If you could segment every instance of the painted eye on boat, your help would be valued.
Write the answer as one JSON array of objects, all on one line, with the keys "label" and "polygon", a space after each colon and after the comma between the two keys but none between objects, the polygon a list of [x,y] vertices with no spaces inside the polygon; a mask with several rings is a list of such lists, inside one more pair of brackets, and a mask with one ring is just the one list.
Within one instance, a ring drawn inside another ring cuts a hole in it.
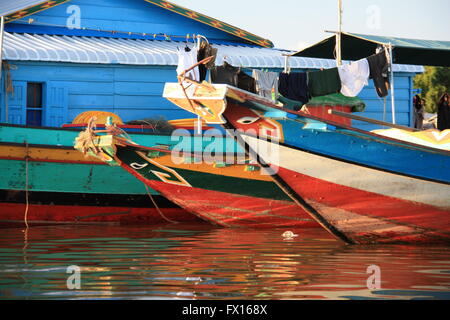
[{"label": "painted eye on boat", "polygon": [[260,118],[258,117],[243,117],[236,121],[239,123],[242,124],[251,124],[255,122]]}]

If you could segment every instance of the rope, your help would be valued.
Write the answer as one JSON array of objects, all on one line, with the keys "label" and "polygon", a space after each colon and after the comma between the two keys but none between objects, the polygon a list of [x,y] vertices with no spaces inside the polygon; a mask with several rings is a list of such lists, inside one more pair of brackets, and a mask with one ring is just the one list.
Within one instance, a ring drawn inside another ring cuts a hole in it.
[{"label": "rope", "polygon": [[153,204],[157,211],[163,219],[171,223],[177,224],[180,222],[174,221],[166,217],[162,212],[158,206],[156,202],[151,194],[149,189],[147,185],[144,183],[147,193]]},{"label": "rope", "polygon": [[[99,154],[100,152],[99,148],[94,144],[94,138],[96,137],[96,133],[103,132],[113,135],[123,135],[127,137],[131,142],[131,137],[122,129],[114,125],[107,125],[106,130],[102,130],[94,131],[93,127],[97,117],[92,117],[89,121],[86,130],[79,134],[79,135],[76,139],[77,143],[80,143],[82,152],[86,155],[88,151],[92,151],[96,154]],[[175,221],[168,218],[163,214],[150,192],[148,186],[144,183],[147,193],[149,197],[157,211],[163,219],[169,222],[175,224],[179,222]]]},{"label": "rope", "polygon": [[88,124],[86,130],[80,133],[76,139],[76,142],[80,144],[82,153],[86,156],[88,151],[92,151],[95,155],[96,154],[100,153],[100,151],[96,145],[94,144],[95,132],[93,129],[94,125],[95,125],[96,117],[92,117],[88,122]]},{"label": "rope", "polygon": [[183,84],[185,82],[190,82],[189,86],[193,84],[200,85],[206,87],[211,90],[214,90],[214,88],[203,83],[200,83],[196,81],[189,78],[186,78],[186,73],[197,67],[201,64],[206,64],[211,61],[214,57],[215,56],[210,56],[198,62],[182,72],[178,76],[178,81],[182,89],[186,99],[187,99],[189,103],[193,113],[195,113],[196,108],[194,107],[193,103],[189,97]]},{"label": "rope", "polygon": [[26,205],[24,216],[24,222],[26,227],[26,231],[29,227],[28,222],[28,212],[29,206],[28,187],[28,165],[29,153],[28,142],[26,142],[26,155],[25,159],[26,171],[25,191]]}]

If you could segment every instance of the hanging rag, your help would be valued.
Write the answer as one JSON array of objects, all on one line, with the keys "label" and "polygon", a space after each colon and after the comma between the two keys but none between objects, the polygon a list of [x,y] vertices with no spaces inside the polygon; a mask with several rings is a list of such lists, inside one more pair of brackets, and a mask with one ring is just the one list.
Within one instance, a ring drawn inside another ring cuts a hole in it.
[{"label": "hanging rag", "polygon": [[302,103],[302,105],[307,103],[309,100],[309,91],[308,86],[307,73],[280,73],[279,75],[278,90],[281,95],[288,99],[298,101]]},{"label": "hanging rag", "polygon": [[206,64],[199,65],[199,71],[200,81],[206,80],[206,78],[207,70],[210,69],[214,68],[218,50],[217,48],[213,48],[209,43],[203,42],[200,44],[200,48],[198,51],[197,60],[198,62],[208,57],[213,56],[212,60],[211,60]]},{"label": "hanging rag", "polygon": [[212,83],[226,84],[234,86],[252,93],[256,93],[256,82],[254,78],[248,75],[243,71],[239,68],[235,67],[231,65],[226,62],[222,66],[211,68],[211,79]]},{"label": "hanging rag", "polygon": [[379,97],[384,97],[388,95],[388,91],[390,86],[389,77],[389,65],[386,54],[388,54],[384,49],[382,52],[373,55],[367,58],[369,64],[370,72],[370,78],[373,79],[376,91]]},{"label": "hanging rag", "polygon": [[369,62],[365,58],[360,60],[352,62],[338,67],[339,76],[341,80],[341,86],[342,84],[341,92],[344,96],[351,97],[356,97],[362,90],[364,86],[368,85],[368,81],[370,73]]},{"label": "hanging rag", "polygon": [[341,91],[341,80],[339,76],[338,68],[332,68],[319,71],[308,72],[308,84],[309,92],[312,97],[322,96],[330,94],[337,93]]},{"label": "hanging rag", "polygon": [[274,100],[272,96],[272,91],[276,92],[275,93],[275,97],[278,96],[278,73],[272,72],[267,72],[255,69],[254,69],[251,76],[255,79],[256,83],[256,90],[258,94],[269,99]]},{"label": "hanging rag", "polygon": [[[178,75],[179,75],[187,69],[191,67],[195,64],[197,63],[197,57],[198,51],[196,47],[190,49],[190,51],[186,51],[184,48],[180,49],[179,48],[177,49],[178,61],[178,65],[176,70]],[[186,78],[197,81],[200,81],[200,76],[198,67],[194,68],[185,74]]]}]

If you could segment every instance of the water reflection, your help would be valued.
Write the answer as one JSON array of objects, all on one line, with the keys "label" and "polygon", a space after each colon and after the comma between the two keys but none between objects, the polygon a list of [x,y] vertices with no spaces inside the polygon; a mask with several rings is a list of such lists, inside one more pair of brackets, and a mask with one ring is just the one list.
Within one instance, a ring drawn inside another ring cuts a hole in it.
[{"label": "water reflection", "polygon": [[[284,230],[241,230],[177,224],[151,227],[113,226],[80,226],[34,227],[25,232],[21,229],[2,229],[0,237],[0,298],[7,299],[227,299],[450,299],[450,251],[448,247],[380,246],[348,246],[337,241],[321,229],[305,230],[289,230],[298,236],[289,238],[283,237]],[[74,265],[80,268],[81,288],[72,290],[67,289],[67,268]],[[367,286],[369,264],[379,266],[381,273],[381,288],[369,290]]]}]

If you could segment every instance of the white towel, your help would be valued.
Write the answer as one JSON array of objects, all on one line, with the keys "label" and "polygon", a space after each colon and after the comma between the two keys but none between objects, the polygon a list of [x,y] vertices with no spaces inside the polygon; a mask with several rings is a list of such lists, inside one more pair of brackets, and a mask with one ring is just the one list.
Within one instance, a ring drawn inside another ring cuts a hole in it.
[{"label": "white towel", "polygon": [[368,85],[368,81],[370,73],[369,62],[365,58],[360,60],[352,62],[338,67],[338,70],[341,81],[341,92],[344,96],[351,97],[356,97],[362,90],[365,85]]}]

